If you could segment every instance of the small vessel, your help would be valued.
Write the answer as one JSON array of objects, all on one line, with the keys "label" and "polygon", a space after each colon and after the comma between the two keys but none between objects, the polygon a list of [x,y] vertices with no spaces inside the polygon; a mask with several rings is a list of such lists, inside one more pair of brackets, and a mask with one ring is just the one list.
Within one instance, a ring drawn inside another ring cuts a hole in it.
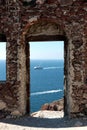
[{"label": "small vessel", "polygon": [[37,68],[39,70],[44,68],[40,66],[36,66],[34,67],[35,71]]}]

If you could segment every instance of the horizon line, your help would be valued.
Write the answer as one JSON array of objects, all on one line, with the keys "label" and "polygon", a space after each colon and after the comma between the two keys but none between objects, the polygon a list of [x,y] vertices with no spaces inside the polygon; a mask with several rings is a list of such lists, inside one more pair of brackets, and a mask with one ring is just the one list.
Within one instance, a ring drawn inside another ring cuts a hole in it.
[{"label": "horizon line", "polygon": [[[64,58],[58,59],[42,59],[44,58],[40,59],[36,59],[30,58],[30,60],[64,60]],[[6,60],[6,58],[1,58],[3,59],[0,59],[1,60]]]},{"label": "horizon line", "polygon": [[[30,60],[65,60],[63,58],[59,59],[42,59],[44,58],[40,59],[36,59],[30,58]],[[1,58],[3,59],[0,59],[1,60],[6,60],[6,58]]]}]

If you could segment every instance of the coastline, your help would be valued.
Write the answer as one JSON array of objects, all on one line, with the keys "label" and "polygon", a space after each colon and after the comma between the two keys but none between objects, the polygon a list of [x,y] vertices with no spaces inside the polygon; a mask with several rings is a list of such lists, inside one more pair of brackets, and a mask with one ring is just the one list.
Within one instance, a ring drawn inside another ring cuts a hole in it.
[{"label": "coastline", "polygon": [[62,111],[53,111],[45,110],[41,110],[36,112],[35,112],[31,114],[31,117],[44,118],[52,119],[54,118],[58,119],[56,118],[63,118],[64,116],[64,112]]},{"label": "coastline", "polygon": [[64,99],[63,98],[56,101],[51,102],[53,103],[47,103],[43,105],[42,104],[41,110],[40,110],[36,112],[31,113],[31,115],[29,116],[33,117],[46,118],[53,118],[51,119],[56,118],[63,118],[64,116],[64,110],[63,112],[64,106]]}]

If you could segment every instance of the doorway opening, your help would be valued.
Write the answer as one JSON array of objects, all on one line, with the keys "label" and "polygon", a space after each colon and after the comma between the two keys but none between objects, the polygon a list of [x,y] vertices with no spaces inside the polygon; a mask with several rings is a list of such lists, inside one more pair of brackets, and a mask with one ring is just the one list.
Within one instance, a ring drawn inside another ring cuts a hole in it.
[{"label": "doorway opening", "polygon": [[[33,42],[29,42],[30,46],[30,113],[33,113],[41,110],[57,111],[63,111],[64,107],[64,99],[63,101],[64,93],[64,41],[37,41],[39,42],[35,41]],[[61,116],[60,115],[61,119],[63,116],[63,112]],[[58,105],[59,103],[59,99],[60,101],[60,105]],[[54,115],[55,118],[57,116],[55,115]],[[34,116],[38,116],[36,115],[34,114]],[[51,118],[51,113],[50,116]],[[53,118],[53,114],[52,117]],[[42,114],[41,115],[42,117]],[[40,118],[40,115],[39,116]]]}]

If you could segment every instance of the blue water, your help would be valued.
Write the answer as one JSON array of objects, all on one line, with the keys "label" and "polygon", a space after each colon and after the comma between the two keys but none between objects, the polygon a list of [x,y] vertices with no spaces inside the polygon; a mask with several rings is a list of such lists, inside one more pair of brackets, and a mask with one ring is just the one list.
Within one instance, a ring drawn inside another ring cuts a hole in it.
[{"label": "blue water", "polygon": [[[31,113],[36,111],[40,110],[40,109],[43,104],[53,102],[51,101],[57,100],[63,97],[64,93],[64,85],[63,81],[64,75],[64,61],[62,60],[31,60],[30,63],[30,101]],[[2,60],[0,60],[0,81],[5,81],[6,79],[6,61]],[[35,70],[34,67],[38,65],[39,65],[44,68],[40,70]]]},{"label": "blue water", "polygon": [[6,60],[0,60],[0,81],[5,81],[6,79]]},{"label": "blue water", "polygon": [[[41,106],[46,103],[49,103],[55,100],[57,100],[63,97],[64,93],[64,84],[63,80],[64,76],[64,61],[62,60],[31,60],[30,69],[31,70],[30,73],[30,80],[31,86],[30,84],[31,88],[30,86],[31,95],[30,102],[31,100],[30,106],[31,104],[31,112],[34,112],[40,110]],[[38,66],[39,65],[44,68],[43,69],[37,70],[34,69],[35,66]]]}]

